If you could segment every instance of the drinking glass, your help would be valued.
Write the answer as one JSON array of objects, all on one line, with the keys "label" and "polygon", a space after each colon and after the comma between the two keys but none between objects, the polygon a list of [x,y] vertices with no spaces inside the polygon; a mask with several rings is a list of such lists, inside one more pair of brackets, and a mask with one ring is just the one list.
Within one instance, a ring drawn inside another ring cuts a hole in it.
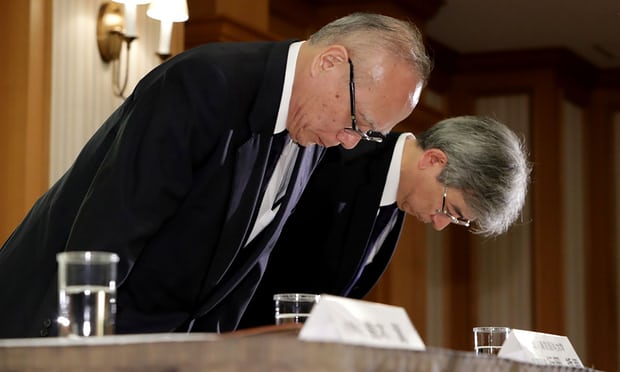
[{"label": "drinking glass", "polygon": [[58,323],[60,336],[100,336],[114,333],[114,329],[116,309],[116,286],[117,264],[120,258],[115,253],[94,251],[70,251],[57,254],[58,269],[59,309]]},{"label": "drinking glass", "polygon": [[320,299],[320,295],[303,293],[281,293],[279,294],[275,294],[273,298],[275,303],[275,324],[298,323],[304,323],[308,317],[312,308]]},{"label": "drinking glass", "polygon": [[473,327],[474,339],[474,349],[476,354],[484,354],[497,355],[499,352],[503,344],[511,329],[507,327]]}]

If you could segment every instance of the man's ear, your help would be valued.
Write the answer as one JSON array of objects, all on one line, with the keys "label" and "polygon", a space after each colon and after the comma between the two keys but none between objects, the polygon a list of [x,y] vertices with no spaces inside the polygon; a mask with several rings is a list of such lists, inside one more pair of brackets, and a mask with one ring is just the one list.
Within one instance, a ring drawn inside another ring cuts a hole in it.
[{"label": "man's ear", "polygon": [[444,152],[440,150],[435,148],[430,148],[432,149],[425,150],[420,158],[419,163],[418,161],[418,166],[422,169],[438,166],[442,169],[447,163],[447,156]]},{"label": "man's ear", "polygon": [[313,65],[313,72],[316,73],[326,71],[336,67],[343,63],[348,63],[348,53],[345,47],[340,45],[330,45],[322,51],[314,58]]}]

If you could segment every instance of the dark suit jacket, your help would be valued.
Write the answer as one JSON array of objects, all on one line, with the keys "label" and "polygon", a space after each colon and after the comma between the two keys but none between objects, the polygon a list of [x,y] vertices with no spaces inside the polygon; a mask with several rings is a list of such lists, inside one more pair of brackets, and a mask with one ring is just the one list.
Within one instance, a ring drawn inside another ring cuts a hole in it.
[{"label": "dark suit jacket", "polygon": [[362,299],[373,287],[385,270],[392,256],[399,237],[404,219],[404,213],[392,205],[390,213],[396,220],[371,264],[365,266],[367,254],[374,246],[373,237],[388,227],[376,218],[391,159],[398,134],[390,134],[382,145],[362,141],[354,150],[344,150],[339,147],[329,148],[311,178],[293,214],[288,220],[269,260],[265,274],[239,326],[245,328],[274,323],[274,310],[273,294],[289,292],[325,293]]},{"label": "dark suit jacket", "polygon": [[300,150],[287,195],[276,219],[249,245],[245,247],[261,198],[260,191],[282,91],[288,49],[291,41],[244,43],[212,43],[190,50],[157,67],[140,81],[134,92],[108,119],[86,145],[71,168],[37,202],[0,251],[0,337],[27,337],[53,333],[57,308],[56,252],[68,250],[96,250],[117,252],[120,257],[117,298],[116,333],[184,331],[225,331],[234,329],[262,274],[266,261],[285,220],[290,213],[324,149],[313,145]]}]

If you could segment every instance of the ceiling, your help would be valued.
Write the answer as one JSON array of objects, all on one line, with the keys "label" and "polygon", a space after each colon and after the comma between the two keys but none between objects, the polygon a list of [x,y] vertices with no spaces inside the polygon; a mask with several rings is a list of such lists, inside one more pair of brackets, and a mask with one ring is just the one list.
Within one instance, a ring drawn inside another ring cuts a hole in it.
[{"label": "ceiling", "polygon": [[444,0],[435,15],[426,23],[424,29],[427,36],[460,53],[489,52],[511,50],[523,50],[543,48],[566,48],[589,61],[593,65],[601,69],[620,68],[620,0]]}]

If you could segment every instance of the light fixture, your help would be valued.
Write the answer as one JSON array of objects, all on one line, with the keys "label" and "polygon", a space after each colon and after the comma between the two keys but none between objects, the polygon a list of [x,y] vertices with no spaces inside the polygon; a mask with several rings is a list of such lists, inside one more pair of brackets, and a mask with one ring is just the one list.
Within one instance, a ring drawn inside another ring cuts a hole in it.
[{"label": "light fixture", "polygon": [[[160,20],[161,24],[159,47],[157,54],[163,61],[170,56],[170,45],[173,22],[185,22],[188,18],[187,0],[128,0],[115,0],[106,2],[100,5],[97,22],[97,42],[100,55],[103,61],[112,64],[112,81],[114,94],[125,99],[125,90],[127,86],[129,71],[130,46],[137,37],[136,19],[137,15],[137,5],[151,3],[147,11],[148,17]],[[121,84],[120,69],[121,50],[124,43],[126,50],[125,75]]]},{"label": "light fixture", "polygon": [[157,53],[163,61],[170,56],[170,46],[173,22],[183,22],[187,21],[189,17],[188,12],[187,0],[152,0],[147,11],[147,16],[160,21],[160,34],[159,45]]}]

